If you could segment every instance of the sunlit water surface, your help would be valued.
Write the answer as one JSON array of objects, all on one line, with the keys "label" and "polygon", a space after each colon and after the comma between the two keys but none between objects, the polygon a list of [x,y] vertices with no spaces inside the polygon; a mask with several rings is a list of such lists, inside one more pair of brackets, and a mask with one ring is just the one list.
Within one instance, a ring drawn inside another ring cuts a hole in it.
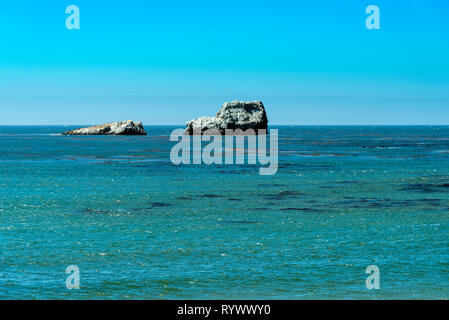
[{"label": "sunlit water surface", "polygon": [[[0,127],[0,299],[294,299],[449,298],[449,127],[430,127],[284,126],[279,128],[279,171],[273,176],[259,176],[258,165],[173,165],[170,160],[170,133],[175,127],[148,126],[146,137],[74,136],[55,135],[71,127]],[[365,268],[373,264],[380,268],[380,290],[367,290]],[[71,290],[66,289],[67,265],[79,266],[81,289]]]}]

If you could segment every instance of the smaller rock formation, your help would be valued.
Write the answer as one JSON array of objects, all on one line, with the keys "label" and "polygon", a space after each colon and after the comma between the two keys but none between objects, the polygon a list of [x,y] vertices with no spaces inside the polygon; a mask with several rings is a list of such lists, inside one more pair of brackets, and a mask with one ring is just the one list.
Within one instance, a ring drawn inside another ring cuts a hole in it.
[{"label": "smaller rock formation", "polygon": [[64,135],[146,135],[145,130],[141,122],[134,122],[130,120],[125,121],[115,122],[94,126],[77,129],[69,131],[62,133]]},{"label": "smaller rock formation", "polygon": [[256,134],[258,129],[267,129],[268,120],[264,106],[261,101],[251,101],[249,102],[239,101],[230,102],[224,103],[222,107],[214,117],[209,117],[205,116],[191,120],[186,123],[186,129],[185,134],[194,135],[201,134],[206,130],[212,129],[215,130],[221,134],[224,134],[226,129],[239,129],[244,130],[251,129],[255,130]]}]

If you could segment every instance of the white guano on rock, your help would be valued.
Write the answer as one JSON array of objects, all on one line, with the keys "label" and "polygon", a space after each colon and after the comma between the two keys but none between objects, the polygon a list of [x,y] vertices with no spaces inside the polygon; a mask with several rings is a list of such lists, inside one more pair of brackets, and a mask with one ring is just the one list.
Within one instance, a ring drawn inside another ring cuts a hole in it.
[{"label": "white guano on rock", "polygon": [[125,121],[113,122],[109,123],[95,126],[88,127],[72,130],[62,133],[64,135],[146,135],[146,132],[141,122],[136,122],[129,120]]},{"label": "white guano on rock", "polygon": [[209,117],[205,116],[191,120],[186,123],[186,127],[185,134],[193,135],[202,134],[206,130],[212,129],[224,135],[226,129],[239,129],[243,130],[252,129],[257,133],[257,129],[267,129],[268,120],[264,106],[261,101],[251,101],[247,102],[241,101],[233,101],[225,103],[214,117]]}]

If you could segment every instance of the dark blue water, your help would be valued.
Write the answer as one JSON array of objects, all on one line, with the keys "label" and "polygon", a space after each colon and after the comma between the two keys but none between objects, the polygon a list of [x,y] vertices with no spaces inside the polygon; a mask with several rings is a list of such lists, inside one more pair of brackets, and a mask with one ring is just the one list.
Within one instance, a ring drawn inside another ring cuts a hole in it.
[{"label": "dark blue water", "polygon": [[[72,136],[55,135],[72,127],[0,127],[0,298],[29,299],[127,298],[138,299],[194,299],[231,298],[266,299],[449,298],[449,127],[427,126],[382,127],[332,126],[317,127],[279,126],[279,170],[274,176],[261,176],[257,165],[173,165],[170,161],[170,149],[175,143],[169,141],[169,134],[175,127],[148,126],[146,137]],[[69,290],[65,286],[67,265],[77,265],[80,270],[81,289]],[[365,268],[373,264],[380,268],[380,290],[367,290]]]}]

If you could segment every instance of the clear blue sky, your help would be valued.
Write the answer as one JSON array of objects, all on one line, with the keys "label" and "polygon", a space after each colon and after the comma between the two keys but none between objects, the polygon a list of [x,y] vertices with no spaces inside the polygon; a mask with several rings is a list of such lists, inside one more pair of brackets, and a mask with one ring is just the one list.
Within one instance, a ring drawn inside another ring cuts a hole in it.
[{"label": "clear blue sky", "polygon": [[[449,124],[449,0],[376,0],[266,1],[262,0],[152,1],[137,0],[117,1],[89,0],[45,1],[3,0],[0,6],[0,124],[90,124],[127,119],[142,120],[146,124],[182,124],[194,117],[215,114],[223,102],[236,99],[246,100],[261,99],[265,104],[271,124]],[[80,7],[81,30],[65,29],[65,8],[72,3]],[[365,26],[365,7],[375,3],[380,9],[380,30],[367,30]]]}]

